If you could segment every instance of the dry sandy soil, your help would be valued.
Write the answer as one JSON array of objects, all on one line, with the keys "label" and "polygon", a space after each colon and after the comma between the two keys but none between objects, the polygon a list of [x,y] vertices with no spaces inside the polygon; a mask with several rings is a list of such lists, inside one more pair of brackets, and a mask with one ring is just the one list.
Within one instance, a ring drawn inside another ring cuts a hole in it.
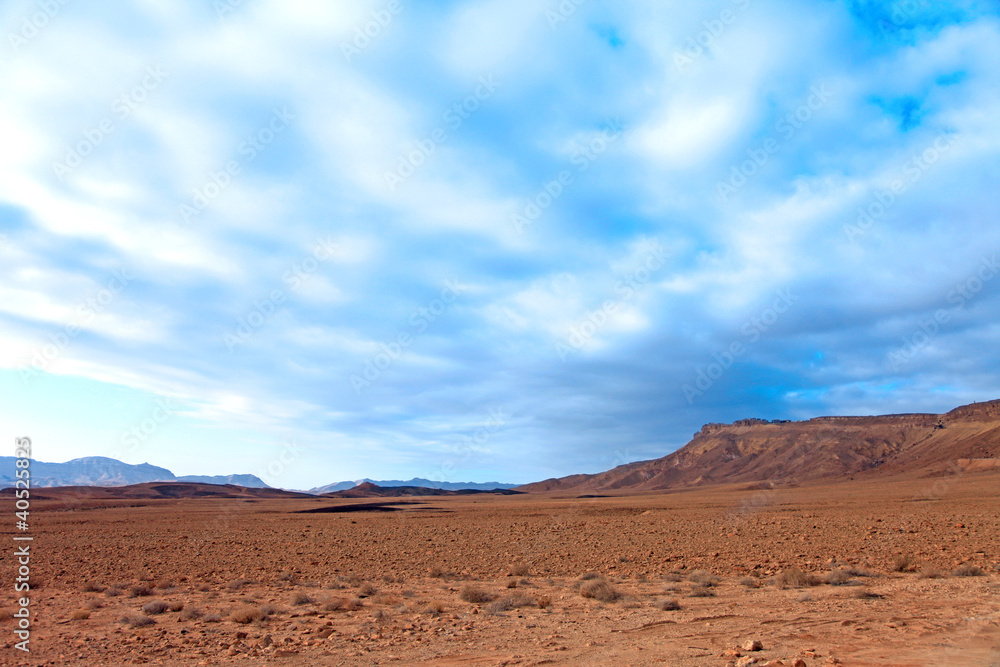
[{"label": "dry sandy soil", "polygon": [[[572,498],[541,495],[382,499],[219,498],[35,500],[32,507],[34,626],[29,656],[13,649],[13,585],[3,584],[0,661],[4,665],[693,665],[793,664],[818,665],[1000,665],[1000,474],[985,472],[934,480],[859,482],[774,490],[733,487],[630,497]],[[14,581],[13,548],[6,546],[0,569],[2,582]],[[301,512],[376,503],[384,511]],[[756,639],[762,650],[747,650]]]}]

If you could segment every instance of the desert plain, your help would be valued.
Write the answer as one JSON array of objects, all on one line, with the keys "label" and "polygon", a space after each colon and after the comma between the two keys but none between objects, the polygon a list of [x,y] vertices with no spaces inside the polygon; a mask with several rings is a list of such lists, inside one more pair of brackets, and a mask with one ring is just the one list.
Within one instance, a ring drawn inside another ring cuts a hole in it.
[{"label": "desert plain", "polygon": [[[13,591],[0,599],[3,664],[44,665],[654,665],[1000,665],[1000,473],[985,471],[924,478],[871,479],[775,488],[760,484],[739,484],[664,493],[594,497],[555,493],[410,497],[381,499],[274,496],[259,492],[200,497],[197,485],[149,485],[144,494],[100,489],[39,489],[32,504],[32,652],[13,651]],[[12,582],[15,565],[4,557],[0,577]]]}]

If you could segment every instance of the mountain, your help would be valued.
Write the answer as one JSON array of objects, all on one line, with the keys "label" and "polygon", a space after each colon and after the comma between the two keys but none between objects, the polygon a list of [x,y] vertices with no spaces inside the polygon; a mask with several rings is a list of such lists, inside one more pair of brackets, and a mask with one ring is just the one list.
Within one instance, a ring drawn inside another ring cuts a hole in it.
[{"label": "mountain", "polygon": [[819,417],[804,421],[745,419],[729,424],[706,424],[687,445],[662,458],[626,464],[600,474],[579,474],[515,487],[520,491],[537,492],[654,491],[724,483],[754,483],[782,485],[854,476],[891,475],[930,476],[968,470],[1000,469],[1000,400],[963,406],[944,414],[905,414],[859,417]]},{"label": "mountain", "polygon": [[356,487],[361,484],[371,484],[381,487],[418,487],[426,489],[456,490],[484,490],[511,489],[518,485],[495,482],[478,483],[470,482],[439,482],[421,478],[414,478],[406,481],[396,480],[374,480],[366,478],[356,481],[346,481],[334,483],[308,490],[308,493],[322,494],[348,490]]},{"label": "mountain", "polygon": [[[135,465],[104,457],[84,457],[61,463],[51,463],[31,460],[31,487],[88,486],[123,486],[153,482],[193,482],[207,484],[228,484],[256,488],[269,488],[262,480],[251,474],[216,476],[176,476],[169,470],[146,463]],[[15,477],[15,457],[0,456],[0,486],[13,486]]]}]

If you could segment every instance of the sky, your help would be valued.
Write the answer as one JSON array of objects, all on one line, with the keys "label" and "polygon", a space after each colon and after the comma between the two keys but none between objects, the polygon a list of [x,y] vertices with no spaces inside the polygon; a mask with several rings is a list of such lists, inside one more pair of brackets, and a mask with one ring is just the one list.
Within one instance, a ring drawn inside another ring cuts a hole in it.
[{"label": "sky", "polygon": [[302,488],[359,478],[522,483],[660,457],[680,447],[706,422],[946,410],[1000,396],[1000,225],[1000,11],[993,2],[724,0],[701,2],[614,3],[591,0],[362,1],[341,3],[300,0],[138,0],[111,4],[32,0],[0,4],[0,437],[13,453],[15,437],[30,437],[38,461],[100,456],[167,467],[177,474],[255,473],[274,487]]}]

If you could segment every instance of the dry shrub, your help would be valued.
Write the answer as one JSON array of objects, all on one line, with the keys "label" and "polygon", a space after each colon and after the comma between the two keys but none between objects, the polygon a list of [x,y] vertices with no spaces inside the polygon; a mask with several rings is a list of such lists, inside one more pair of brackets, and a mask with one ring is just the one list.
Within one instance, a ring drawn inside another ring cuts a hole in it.
[{"label": "dry shrub", "polygon": [[779,589],[792,588],[800,588],[804,586],[813,586],[821,584],[822,580],[814,575],[807,575],[798,568],[794,566],[786,569],[772,579],[773,584]]},{"label": "dry shrub", "polygon": [[358,591],[358,597],[370,597],[374,595],[378,592],[375,586],[368,582],[364,582],[359,586]]},{"label": "dry shrub", "polygon": [[428,572],[428,576],[431,578],[444,578],[447,576],[445,570],[440,567],[432,567]]},{"label": "dry shrub", "polygon": [[721,580],[706,570],[700,570],[702,569],[691,572],[688,576],[688,580],[700,586],[711,587],[717,585]]},{"label": "dry shrub", "polygon": [[232,611],[229,619],[236,623],[243,624],[248,624],[255,621],[259,621],[263,620],[264,616],[260,609],[255,607],[245,606]]},{"label": "dry shrub", "polygon": [[344,598],[337,597],[328,599],[322,604],[322,610],[330,612],[341,611],[345,610],[348,600]]},{"label": "dry shrub", "polygon": [[105,589],[104,594],[108,597],[116,597],[122,595],[122,590],[118,588],[112,587]]},{"label": "dry shrub", "polygon": [[92,582],[87,582],[82,586],[81,590],[84,592],[96,592],[100,593],[105,591],[106,587],[100,585]]},{"label": "dry shrub", "polygon": [[522,577],[530,575],[530,566],[525,563],[518,563],[513,566],[510,571],[511,575],[517,577]]},{"label": "dry shrub", "polygon": [[852,580],[848,572],[843,569],[836,569],[826,574],[823,578],[824,583],[829,585],[838,586],[850,584]]},{"label": "dry shrub", "polygon": [[197,620],[203,616],[203,612],[200,608],[194,607],[188,607],[181,613],[179,617],[181,620],[188,621]]},{"label": "dry shrub", "polygon": [[372,612],[372,618],[380,625],[387,623],[391,620],[391,615],[389,611],[380,607]]},{"label": "dry shrub", "polygon": [[223,620],[221,615],[217,613],[212,613],[204,616],[204,621],[208,623],[215,623],[220,622]]},{"label": "dry shrub", "polygon": [[855,577],[872,577],[876,575],[872,572],[866,568],[858,566],[851,566],[843,569],[849,575]]},{"label": "dry shrub", "polygon": [[986,572],[981,568],[972,564],[964,564],[953,570],[951,575],[958,577],[974,577],[985,576]]},{"label": "dry shrub", "polygon": [[883,598],[883,595],[879,594],[863,588],[858,588],[851,592],[851,597],[858,599],[879,599]]},{"label": "dry shrub", "polygon": [[141,597],[148,596],[152,595],[153,591],[150,587],[143,585],[135,585],[137,586],[132,586],[129,590],[130,597]]},{"label": "dry shrub", "polygon": [[278,613],[279,609],[276,605],[270,603],[262,605],[259,609],[261,613],[264,617],[268,617],[277,613]]},{"label": "dry shrub", "polygon": [[169,610],[172,612],[178,612],[184,609],[184,602],[180,601],[174,601],[169,603]]},{"label": "dry shrub", "polygon": [[169,609],[169,605],[163,601],[153,601],[143,605],[142,610],[144,614],[151,615],[156,615],[164,613]]},{"label": "dry shrub", "polygon": [[84,620],[89,618],[91,613],[90,609],[78,609],[71,613],[71,620]]},{"label": "dry shrub", "polygon": [[479,588],[465,584],[460,591],[460,598],[464,601],[472,603],[485,603],[489,602],[493,599],[493,595]]},{"label": "dry shrub", "polygon": [[509,579],[506,584],[506,588],[510,589],[517,588],[519,582],[515,579]]},{"label": "dry shrub", "polygon": [[295,574],[290,571],[284,571],[278,574],[278,581],[292,582],[295,578]]},{"label": "dry shrub", "polygon": [[587,572],[580,576],[579,579],[581,581],[587,581],[592,580],[603,579],[603,575],[596,572]]},{"label": "dry shrub", "polygon": [[437,615],[443,613],[445,610],[445,605],[438,601],[430,601],[421,606],[418,613],[424,614]]},{"label": "dry shrub", "polygon": [[944,571],[931,566],[925,566],[920,570],[919,578],[926,579],[940,579],[945,578],[949,575]]},{"label": "dry shrub", "polygon": [[533,598],[522,593],[513,593],[504,596],[490,603],[486,607],[487,613],[500,613],[523,607],[533,606],[537,603]]},{"label": "dry shrub", "polygon": [[231,591],[236,591],[241,589],[247,585],[253,583],[249,580],[245,579],[238,579],[228,583],[227,588]]},{"label": "dry shrub", "polygon": [[158,588],[162,590],[173,588],[175,585],[173,581],[169,580],[163,580],[156,583],[154,588]]},{"label": "dry shrub", "polygon": [[120,622],[127,625],[132,628],[136,628],[145,627],[157,623],[154,619],[144,615],[126,615],[121,618]]},{"label": "dry shrub", "polygon": [[749,588],[756,588],[760,585],[756,578],[748,576],[743,576],[738,581],[739,584]]},{"label": "dry shrub", "polygon": [[676,583],[683,581],[683,577],[681,573],[676,571],[672,571],[664,576],[663,580],[667,582]]},{"label": "dry shrub", "polygon": [[371,597],[371,602],[376,605],[389,606],[397,604],[401,602],[401,598],[397,595],[386,592],[380,592]]},{"label": "dry shrub", "polygon": [[86,604],[86,608],[93,610],[99,609],[104,607],[104,603],[99,599],[90,599]]},{"label": "dry shrub", "polygon": [[548,608],[551,604],[551,598],[548,596],[541,596],[537,599],[536,603],[539,609],[543,609]]},{"label": "dry shrub", "polygon": [[596,599],[602,602],[613,602],[619,600],[622,596],[620,592],[609,582],[603,578],[591,579],[583,583],[580,588],[580,595],[585,598],[589,598]]},{"label": "dry shrub", "polygon": [[670,598],[659,601],[656,605],[659,610],[664,611],[670,611],[679,610],[681,607],[679,603],[674,599]]},{"label": "dry shrub", "polygon": [[916,565],[914,557],[910,554],[898,554],[893,559],[890,568],[892,572],[910,572],[915,569]]},{"label": "dry shrub", "polygon": [[302,592],[298,592],[293,595],[291,599],[291,603],[293,606],[297,606],[309,604],[313,602],[312,598],[308,595]]},{"label": "dry shrub", "polygon": [[688,593],[689,597],[715,597],[715,593],[709,587],[703,586],[696,586]]}]

